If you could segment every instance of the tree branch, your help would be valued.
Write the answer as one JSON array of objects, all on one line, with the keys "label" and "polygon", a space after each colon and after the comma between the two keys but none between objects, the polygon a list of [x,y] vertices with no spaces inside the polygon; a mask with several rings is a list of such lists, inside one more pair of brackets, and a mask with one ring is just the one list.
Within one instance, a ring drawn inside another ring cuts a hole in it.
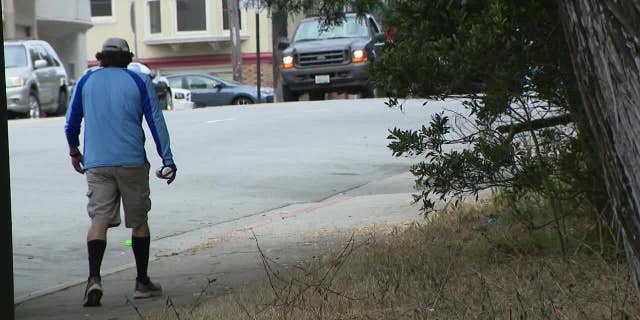
[{"label": "tree branch", "polygon": [[500,126],[495,129],[501,133],[509,133],[510,137],[513,137],[515,134],[531,130],[535,130],[562,125],[568,124],[573,122],[573,117],[569,114],[566,114],[558,116],[541,119],[536,119],[529,122],[517,123],[518,124]]}]

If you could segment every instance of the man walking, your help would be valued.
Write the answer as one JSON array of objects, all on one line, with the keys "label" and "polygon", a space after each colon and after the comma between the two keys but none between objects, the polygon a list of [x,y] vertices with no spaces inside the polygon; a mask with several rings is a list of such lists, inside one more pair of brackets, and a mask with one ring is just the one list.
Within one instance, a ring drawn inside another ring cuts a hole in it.
[{"label": "man walking", "polygon": [[[134,298],[144,298],[162,295],[161,286],[153,283],[147,275],[150,243],[150,231],[147,222],[147,214],[151,207],[149,183],[149,165],[144,148],[145,137],[142,125],[143,116],[151,132],[157,151],[163,162],[163,167],[155,175],[166,180],[169,185],[175,178],[177,169],[173,161],[168,132],[153,85],[148,76],[126,69],[133,56],[126,41],[119,38],[109,38],[104,43],[100,52],[96,54],[102,68],[87,73],[79,80],[66,115],[65,129],[72,165],[77,172],[86,176],[88,187],[88,201],[87,210],[92,222],[87,235],[87,243],[89,266],[89,276],[84,298],[84,307],[99,306],[102,295],[100,269],[106,246],[107,229],[121,224],[120,203],[123,207],[126,227],[132,229],[132,246],[137,269]],[[78,150],[81,124],[84,118],[84,155]]]}]

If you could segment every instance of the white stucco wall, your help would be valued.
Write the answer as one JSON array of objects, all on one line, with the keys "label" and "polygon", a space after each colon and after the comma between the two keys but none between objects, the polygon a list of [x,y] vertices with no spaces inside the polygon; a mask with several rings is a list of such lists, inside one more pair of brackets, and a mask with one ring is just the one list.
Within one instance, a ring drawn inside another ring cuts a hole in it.
[{"label": "white stucco wall", "polygon": [[[35,0],[2,0],[3,10],[3,21],[5,24],[4,33],[5,39],[36,38],[37,36],[37,29],[35,15]],[[7,23],[13,23],[10,27]]]},{"label": "white stucco wall", "polygon": [[[44,19],[49,20],[57,20],[72,23],[91,24],[90,5],[90,0],[36,0],[36,16],[38,20]],[[20,2],[23,0],[17,0]]]},{"label": "white stucco wall", "polygon": [[36,6],[35,11],[38,28],[38,34],[39,38],[48,42],[52,45],[57,52],[66,68],[70,78],[76,79],[85,71],[88,58],[87,55],[87,48],[86,33],[92,26],[89,0],[36,0]]},{"label": "white stucco wall", "polygon": [[[157,34],[150,34],[149,27],[148,11],[146,1],[135,1],[137,40],[137,48],[136,56],[140,58],[157,58],[196,55],[227,54],[231,53],[228,30],[223,30],[222,17],[222,0],[207,0],[207,16],[208,30],[200,32],[177,32],[175,11],[176,0],[161,0],[161,25],[162,32]],[[109,37],[120,37],[125,39],[129,42],[131,49],[135,51],[134,37],[130,24],[130,9],[131,1],[125,0],[114,1],[114,18],[101,22],[94,21],[94,27],[88,32],[88,42],[87,53],[90,58],[99,50],[103,41]],[[254,10],[242,11],[242,53],[252,53],[256,51],[255,36],[255,15]],[[271,22],[267,10],[263,10],[260,15],[261,35],[261,52],[271,52]]]}]

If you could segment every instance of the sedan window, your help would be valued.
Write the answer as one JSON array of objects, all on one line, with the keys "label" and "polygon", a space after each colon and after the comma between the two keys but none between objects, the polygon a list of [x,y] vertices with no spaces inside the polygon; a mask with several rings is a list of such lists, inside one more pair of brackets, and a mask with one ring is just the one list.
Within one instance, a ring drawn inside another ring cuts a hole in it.
[{"label": "sedan window", "polygon": [[214,89],[217,87],[218,83],[212,79],[201,77],[192,76],[187,78],[188,88],[189,89]]},{"label": "sedan window", "polygon": [[174,77],[176,78],[168,78],[170,88],[177,88],[186,89],[184,85],[183,84],[183,78],[179,77]]}]

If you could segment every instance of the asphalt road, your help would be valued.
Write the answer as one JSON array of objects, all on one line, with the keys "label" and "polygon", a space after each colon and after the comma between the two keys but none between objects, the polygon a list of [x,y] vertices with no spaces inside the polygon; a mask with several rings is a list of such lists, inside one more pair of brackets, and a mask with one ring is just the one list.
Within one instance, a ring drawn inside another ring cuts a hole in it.
[{"label": "asphalt road", "polygon": [[[167,238],[228,221],[254,215],[291,204],[318,201],[365,184],[407,171],[414,160],[393,157],[387,146],[387,130],[395,127],[416,128],[428,121],[431,114],[442,111],[443,107],[458,106],[459,102],[431,102],[422,107],[423,101],[406,101],[403,111],[388,108],[381,99],[366,100],[341,100],[274,104],[244,107],[219,107],[164,113],[171,134],[174,157],[179,170],[176,181],[170,186],[154,178],[151,184],[152,207],[150,221],[153,239]],[[86,184],[83,176],[74,172],[69,162],[62,117],[33,120],[13,120],[9,122],[15,282],[15,294],[18,299],[43,290],[86,278],[87,269],[85,239],[89,220],[86,214]],[[103,271],[113,270],[132,262],[130,250],[124,243],[131,235],[123,226],[110,231]],[[150,137],[147,142],[147,153],[153,170],[161,165]]]}]

